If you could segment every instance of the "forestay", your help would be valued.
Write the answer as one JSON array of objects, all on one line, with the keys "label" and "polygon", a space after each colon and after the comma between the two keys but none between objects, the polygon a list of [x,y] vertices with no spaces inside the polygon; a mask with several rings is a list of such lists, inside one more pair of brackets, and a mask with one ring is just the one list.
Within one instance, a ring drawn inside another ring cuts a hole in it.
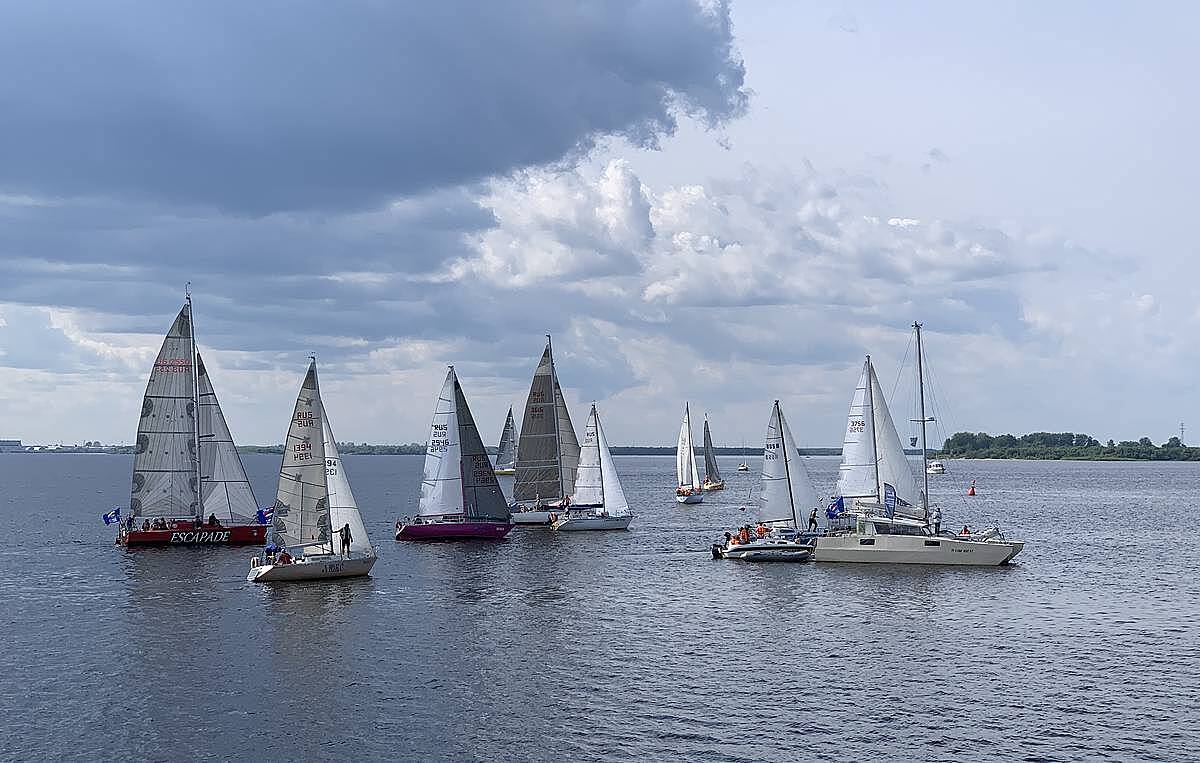
[{"label": "forestay", "polygon": [[332,548],[326,483],[323,424],[323,413],[314,361],[310,365],[298,396],[285,442],[274,512],[274,527],[277,535],[276,542],[287,547],[310,546],[325,546],[327,551]]},{"label": "forestay", "polygon": [[613,458],[594,403],[590,411],[585,431],[585,440],[582,446],[573,504],[577,507],[592,507],[601,508],[611,516],[622,516],[629,513],[629,506],[620,483]]},{"label": "forestay", "polygon": [[[336,534],[348,523],[351,536],[350,552],[374,555],[374,550],[371,545],[340,457],[330,423],[322,405],[322,424],[326,479],[331,531]],[[335,548],[340,551],[340,541]]]},{"label": "forestay", "polygon": [[197,354],[197,375],[199,410],[199,431],[201,474],[202,515],[206,517],[211,514],[242,524],[252,522],[258,507],[241,460],[201,357]]},{"label": "forestay", "polygon": [[134,452],[130,510],[134,517],[198,517],[196,454],[195,450],[196,422],[194,406],[193,333],[190,304],[184,305],[164,339],[149,376],[141,410]]},{"label": "forestay", "polygon": [[820,504],[816,490],[802,460],[799,456],[793,436],[778,401],[775,402],[768,425],[764,447],[764,454],[760,501],[760,518],[765,522],[787,522],[798,529],[806,513]]},{"label": "forestay", "polygon": [[690,421],[690,409],[689,404],[685,403],[685,412],[681,424],[677,446],[677,484],[681,487],[691,487],[698,490],[701,486],[692,441],[692,433]]},{"label": "forestay", "polygon": [[714,482],[720,482],[721,478],[715,452],[713,445],[709,427],[709,422],[706,414],[704,418],[703,435],[703,450],[705,462],[705,474],[706,478]]}]

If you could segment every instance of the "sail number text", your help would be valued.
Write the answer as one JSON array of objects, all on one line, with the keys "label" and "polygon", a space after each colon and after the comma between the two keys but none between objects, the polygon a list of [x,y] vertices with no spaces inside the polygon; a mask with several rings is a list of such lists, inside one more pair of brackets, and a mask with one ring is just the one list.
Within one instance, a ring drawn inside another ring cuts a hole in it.
[{"label": "sail number text", "polygon": [[849,425],[848,431],[853,433],[865,431],[865,420],[850,420]]},{"label": "sail number text", "polygon": [[439,453],[446,452],[450,446],[448,431],[448,424],[437,424],[435,423],[432,428],[428,449],[428,453]]}]

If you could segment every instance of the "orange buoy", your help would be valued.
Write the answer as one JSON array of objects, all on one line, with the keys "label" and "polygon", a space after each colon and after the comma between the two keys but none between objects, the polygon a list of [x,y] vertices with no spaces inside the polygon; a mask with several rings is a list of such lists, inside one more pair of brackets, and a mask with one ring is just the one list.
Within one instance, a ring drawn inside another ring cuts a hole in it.
[{"label": "orange buoy", "polygon": [[975,496],[976,494],[975,484],[975,480],[973,478],[967,492],[967,496]]}]

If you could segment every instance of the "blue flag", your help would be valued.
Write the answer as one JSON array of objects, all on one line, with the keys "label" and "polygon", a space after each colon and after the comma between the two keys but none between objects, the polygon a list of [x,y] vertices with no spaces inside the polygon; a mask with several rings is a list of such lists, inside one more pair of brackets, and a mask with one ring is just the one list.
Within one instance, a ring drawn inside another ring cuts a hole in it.
[{"label": "blue flag", "polygon": [[894,487],[888,483],[884,483],[884,506],[887,512],[887,517],[893,517],[897,501],[897,495]]},{"label": "blue flag", "polygon": [[112,510],[102,515],[103,520],[107,526],[108,525],[120,522],[120,507],[116,507]]},{"label": "blue flag", "polygon": [[841,515],[844,511],[844,499],[840,495],[832,499],[826,510],[826,516],[830,519],[834,519]]},{"label": "blue flag", "polygon": [[274,508],[272,505],[271,507],[261,508],[256,512],[256,518],[259,524],[266,525],[271,524],[274,512]]}]

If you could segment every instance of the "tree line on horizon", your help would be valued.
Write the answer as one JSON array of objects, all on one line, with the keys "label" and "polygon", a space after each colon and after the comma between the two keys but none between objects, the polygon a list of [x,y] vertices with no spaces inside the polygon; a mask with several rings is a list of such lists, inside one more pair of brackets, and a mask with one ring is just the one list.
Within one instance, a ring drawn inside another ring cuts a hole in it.
[{"label": "tree line on horizon", "polygon": [[945,441],[941,454],[946,457],[975,458],[1105,460],[1158,460],[1185,461],[1200,460],[1200,447],[1185,446],[1178,436],[1173,436],[1161,445],[1155,445],[1149,437],[1141,437],[1138,441],[1127,440],[1116,442],[1110,438],[1104,443],[1087,434],[1067,432],[1036,432],[1018,436],[1007,434],[993,436],[983,432],[957,432]]}]

